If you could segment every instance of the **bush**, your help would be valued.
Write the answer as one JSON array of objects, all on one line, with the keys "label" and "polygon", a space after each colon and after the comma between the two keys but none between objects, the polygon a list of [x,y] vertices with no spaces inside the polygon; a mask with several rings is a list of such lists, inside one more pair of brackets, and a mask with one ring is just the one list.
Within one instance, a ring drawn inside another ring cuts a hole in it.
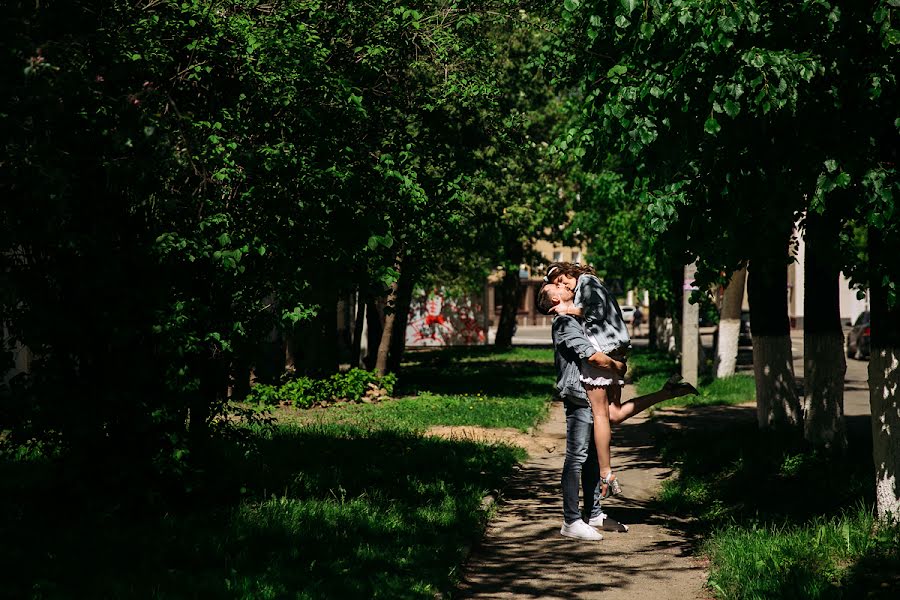
[{"label": "bush", "polygon": [[254,386],[247,398],[247,402],[270,406],[282,404],[290,404],[296,407],[307,408],[314,405],[338,400],[359,401],[371,390],[378,396],[392,394],[396,381],[396,374],[389,374],[383,377],[366,370],[354,368],[346,373],[337,373],[326,379],[319,379],[303,376],[291,380],[280,386],[261,384]]}]

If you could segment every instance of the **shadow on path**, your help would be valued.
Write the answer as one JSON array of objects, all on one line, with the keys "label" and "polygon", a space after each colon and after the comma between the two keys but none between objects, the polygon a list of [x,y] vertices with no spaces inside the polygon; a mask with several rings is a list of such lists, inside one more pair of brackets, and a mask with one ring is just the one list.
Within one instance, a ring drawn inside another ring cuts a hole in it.
[{"label": "shadow on path", "polygon": [[602,542],[586,542],[563,537],[558,533],[562,522],[560,481],[564,452],[565,423],[561,403],[555,403],[543,434],[560,438],[554,452],[531,458],[516,474],[505,491],[502,506],[481,544],[473,552],[462,584],[454,597],[475,598],[602,598],[622,597],[626,592],[629,598],[703,598],[705,575],[703,565],[691,557],[692,545],[688,521],[656,512],[651,499],[661,483],[672,472],[661,465],[652,442],[656,423],[638,416],[614,431],[613,461],[622,482],[625,497],[608,500],[604,506],[606,513],[631,527],[627,534],[606,533]]}]

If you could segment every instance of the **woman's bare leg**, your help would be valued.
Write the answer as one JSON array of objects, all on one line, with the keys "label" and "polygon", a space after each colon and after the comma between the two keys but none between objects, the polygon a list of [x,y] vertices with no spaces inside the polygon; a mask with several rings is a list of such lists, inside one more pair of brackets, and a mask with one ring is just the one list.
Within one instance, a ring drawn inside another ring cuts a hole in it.
[{"label": "woman's bare leg", "polygon": [[622,403],[620,394],[614,398],[610,396],[608,399],[608,407],[609,423],[618,425],[633,416],[662,401],[673,398],[693,393],[690,388],[684,386],[676,385],[674,386],[664,387],[656,392],[635,398],[628,402]]},{"label": "woman's bare leg", "polygon": [[586,391],[591,406],[593,418],[593,431],[598,460],[601,474],[611,471],[611,455],[610,451],[611,435],[609,408],[609,401],[606,388],[596,387],[586,387]]}]

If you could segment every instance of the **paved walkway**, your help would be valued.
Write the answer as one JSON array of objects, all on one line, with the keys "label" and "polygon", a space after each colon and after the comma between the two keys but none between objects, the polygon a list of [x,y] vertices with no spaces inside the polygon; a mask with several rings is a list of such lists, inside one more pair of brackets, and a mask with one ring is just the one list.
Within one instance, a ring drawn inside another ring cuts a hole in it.
[{"label": "paved walkway", "polygon": [[[704,588],[706,573],[703,564],[691,556],[691,547],[682,521],[653,513],[648,507],[648,502],[671,472],[660,464],[652,444],[652,422],[637,416],[614,431],[613,462],[621,479],[626,498],[609,500],[604,507],[607,513],[631,527],[626,534],[604,533],[604,541],[586,542],[563,537],[558,533],[562,522],[560,484],[565,445],[565,421],[561,403],[554,403],[549,420],[540,428],[545,445],[550,439],[552,451],[533,457],[522,466],[504,493],[503,503],[480,546],[473,551],[460,592],[461,597],[491,599],[528,598],[561,598],[651,600],[671,599],[685,600],[709,597]],[[634,388],[627,386],[624,394],[627,399]]]},{"label": "paved walkway", "polygon": [[[503,503],[480,546],[472,552],[459,593],[462,597],[483,599],[574,598],[589,600],[623,598],[628,600],[703,599],[713,597],[705,588],[706,566],[693,556],[685,521],[652,512],[649,502],[663,481],[672,474],[659,460],[652,442],[654,427],[710,427],[736,419],[756,422],[755,404],[657,411],[654,422],[639,415],[614,431],[613,461],[627,497],[611,499],[605,506],[606,513],[631,526],[627,534],[605,533],[603,542],[583,542],[558,535],[562,523],[560,485],[565,443],[565,422],[561,403],[554,403],[548,420],[540,429],[541,444],[550,450],[531,457],[519,470],[504,493]],[[845,384],[845,411],[849,429],[869,430],[870,426],[866,362],[849,360]],[[795,372],[802,378],[803,347],[802,330],[792,332]],[[625,400],[633,396],[633,386],[625,386]]]}]

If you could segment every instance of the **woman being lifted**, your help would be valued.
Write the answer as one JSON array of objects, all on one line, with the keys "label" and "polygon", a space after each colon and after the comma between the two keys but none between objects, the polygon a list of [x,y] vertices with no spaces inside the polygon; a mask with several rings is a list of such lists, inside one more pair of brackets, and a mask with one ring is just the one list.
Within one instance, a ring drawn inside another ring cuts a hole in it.
[{"label": "woman being lifted", "polygon": [[[644,402],[622,404],[621,395],[628,356],[631,349],[631,340],[620,308],[614,297],[600,281],[591,267],[570,263],[553,263],[548,268],[546,282],[539,295],[538,307],[544,313],[576,316],[582,319],[585,336],[594,348],[612,359],[612,368],[601,368],[582,360],[580,366],[580,377],[592,409],[594,437],[598,455],[601,479],[601,498],[621,494],[621,487],[612,470],[610,453],[611,433],[610,422],[619,423],[647,407]],[[679,383],[677,377],[666,382],[665,391],[677,395],[698,392],[689,383]]]}]

